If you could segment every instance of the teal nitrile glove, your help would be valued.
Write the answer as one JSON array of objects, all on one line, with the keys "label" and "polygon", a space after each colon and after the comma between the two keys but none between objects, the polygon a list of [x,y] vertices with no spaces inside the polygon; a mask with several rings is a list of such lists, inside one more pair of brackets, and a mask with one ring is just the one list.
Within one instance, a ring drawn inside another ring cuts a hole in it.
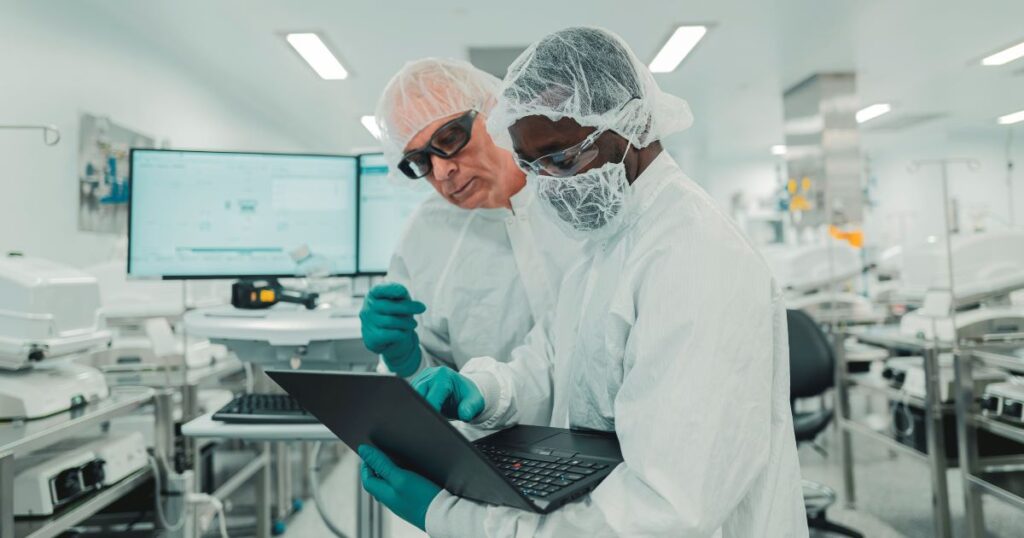
[{"label": "teal nitrile glove", "polygon": [[468,423],[476,417],[484,410],[485,402],[479,389],[473,381],[448,367],[441,366],[429,368],[423,371],[410,382],[414,389],[420,394],[437,410],[450,419],[458,419]]},{"label": "teal nitrile glove", "polygon": [[407,289],[399,283],[385,283],[376,286],[370,290],[365,299],[360,314],[363,343],[370,351],[380,354],[391,371],[403,377],[411,376],[419,367],[422,355],[419,345],[419,339],[415,330],[417,323],[413,316],[424,312],[427,308],[423,303],[412,300]]},{"label": "teal nitrile glove", "polygon": [[442,489],[419,474],[401,468],[394,464],[388,456],[376,448],[369,445],[360,445],[357,452],[364,462],[361,466],[361,479],[363,487],[368,493],[398,516],[424,531],[426,515],[430,504]]}]

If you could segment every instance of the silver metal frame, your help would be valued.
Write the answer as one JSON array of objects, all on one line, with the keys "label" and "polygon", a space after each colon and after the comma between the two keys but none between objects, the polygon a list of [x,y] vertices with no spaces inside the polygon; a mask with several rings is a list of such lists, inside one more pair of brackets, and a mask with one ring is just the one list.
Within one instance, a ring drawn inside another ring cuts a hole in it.
[{"label": "silver metal frame", "polygon": [[967,535],[972,538],[986,536],[982,497],[986,493],[1024,512],[1024,492],[1009,491],[987,479],[984,473],[1019,472],[1021,466],[989,466],[980,458],[977,431],[981,429],[1024,444],[1024,428],[1011,426],[986,417],[977,408],[973,374],[974,364],[1010,370],[1019,373],[1024,371],[1024,359],[1001,353],[985,346],[959,352],[954,358],[956,386],[956,410],[960,465],[967,523]]},{"label": "silver metal frame", "polygon": [[[69,412],[53,418],[40,419],[36,424],[44,424],[49,420],[53,425],[35,433],[25,435],[0,447],[0,538],[28,537],[45,538],[56,536],[100,511],[151,477],[149,468],[138,471],[116,484],[92,494],[50,517],[16,522],[14,516],[14,461],[17,457],[76,436],[116,417],[128,414],[151,402],[155,403],[157,408],[170,406],[171,392],[139,388],[129,390],[122,390],[117,396],[124,399],[113,404],[108,401],[91,404],[73,414]],[[162,421],[159,414],[155,426],[157,439],[170,439],[173,434],[173,423]],[[28,422],[13,422],[0,425],[0,429],[23,429]]]},{"label": "silver metal frame", "polygon": [[848,375],[843,343],[848,333],[837,331],[834,335],[833,345],[835,349],[836,367],[835,373],[837,428],[840,434],[840,454],[846,507],[855,508],[856,498],[851,437],[853,433],[926,463],[930,471],[932,490],[933,522],[936,538],[951,538],[952,531],[946,471],[951,467],[945,448],[942,426],[943,410],[950,408],[941,401],[938,357],[940,352],[949,350],[944,346],[931,342],[876,336],[867,331],[849,333],[861,342],[883,347],[892,350],[906,350],[923,355],[926,386],[926,396],[921,402],[925,412],[926,436],[928,451],[927,455],[902,443],[892,437],[875,431],[852,419],[849,401],[849,387],[855,386],[890,394],[890,389],[862,383]]}]

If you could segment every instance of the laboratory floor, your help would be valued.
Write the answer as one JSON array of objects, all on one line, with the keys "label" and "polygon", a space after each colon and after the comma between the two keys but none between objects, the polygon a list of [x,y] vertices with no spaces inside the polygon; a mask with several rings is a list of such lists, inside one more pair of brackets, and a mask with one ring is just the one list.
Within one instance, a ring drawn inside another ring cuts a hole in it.
[{"label": "laboratory floor", "polygon": [[[927,468],[917,461],[891,454],[889,450],[854,436],[855,471],[858,499],[857,510],[843,509],[841,501],[827,512],[829,519],[855,529],[872,538],[928,538],[933,536],[930,501],[930,484]],[[322,489],[326,504],[339,508],[333,514],[336,522],[347,535],[354,538],[355,480],[358,460],[352,453],[346,453],[342,461],[327,474]],[[828,485],[842,494],[841,471],[835,446],[836,434],[830,428],[818,439],[829,455],[824,456],[809,446],[801,446],[799,453],[804,478]],[[1001,538],[1020,536],[1021,513],[991,498],[985,497],[985,515],[989,536]],[[291,518],[284,536],[288,538],[331,537],[310,500],[306,508]],[[955,536],[965,536],[960,476],[957,470],[951,470],[948,477]],[[392,538],[412,538],[426,535],[385,510],[385,536]],[[812,533],[812,537],[830,537],[835,535],[824,533]]]},{"label": "laboratory floor", "polygon": [[[819,438],[820,444],[828,451],[828,458],[824,457],[809,446],[801,446],[799,453],[803,477],[830,486],[840,494],[840,502],[828,512],[829,518],[857,529],[869,537],[885,537],[930,538],[936,535],[932,523],[931,500],[931,486],[928,468],[916,460],[893,454],[886,448],[857,436],[852,438],[855,461],[854,472],[857,500],[857,511],[842,509],[842,480],[834,428],[829,428]],[[1021,512],[989,496],[984,496],[984,510],[987,535],[994,538],[1021,537],[1021,523],[1024,519]],[[947,475],[954,536],[966,536],[961,476],[958,469],[951,469]]]}]

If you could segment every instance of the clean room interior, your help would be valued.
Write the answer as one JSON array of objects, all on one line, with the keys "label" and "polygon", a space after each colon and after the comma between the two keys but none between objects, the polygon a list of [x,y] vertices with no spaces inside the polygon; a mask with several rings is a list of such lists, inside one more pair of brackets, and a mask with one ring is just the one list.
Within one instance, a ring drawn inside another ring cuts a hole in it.
[{"label": "clean room interior", "polygon": [[[659,90],[687,101],[693,126],[658,139],[662,149],[769,270],[788,318],[788,393],[782,403],[795,434],[803,505],[811,536],[1019,536],[1024,520],[1024,184],[1024,5],[1019,2],[814,2],[809,0],[544,3],[257,1],[0,0],[0,159],[6,196],[0,197],[0,536],[424,536],[395,506],[362,487],[359,455],[339,441],[335,427],[264,374],[269,370],[385,372],[398,370],[367,333],[374,291],[397,280],[410,290],[420,331],[444,310],[450,337],[419,334],[425,365],[458,370],[458,323],[473,333],[467,358],[499,334],[514,348],[544,311],[563,316],[561,274],[548,277],[544,308],[530,289],[471,295],[499,280],[497,264],[525,281],[543,269],[523,262],[515,234],[504,254],[415,220],[431,202],[461,216],[500,209],[460,207],[439,185],[440,152],[422,178],[411,182],[394,165],[418,138],[388,140],[405,111],[386,98],[407,63],[429,57],[464,60],[506,89],[513,60],[547,35],[572,26],[597,26],[618,35]],[[679,423],[658,425],[686,440],[685,424],[728,421],[730,413],[709,403],[700,409],[668,409]],[[684,516],[671,475],[640,475],[631,479]],[[545,535],[546,525],[590,500],[572,502],[520,523],[520,536]],[[706,500],[724,536],[741,536],[730,523],[741,493],[730,503]],[[627,512],[632,504],[595,482],[583,494]],[[701,332],[724,331],[730,316],[692,312]],[[433,227],[437,242],[404,252],[411,233]],[[453,360],[428,360],[435,338],[451,340]],[[604,510],[606,535],[640,535]],[[441,494],[482,507],[500,505],[440,485]],[[519,139],[513,152],[529,190],[535,182]],[[488,533],[502,534],[506,507],[488,512]],[[612,431],[621,432],[624,401],[611,397]],[[440,517],[432,494],[423,505],[428,533]],[[629,468],[636,440],[622,438],[621,466]],[[471,132],[494,128],[484,107]],[[620,289],[594,275],[599,297]],[[670,525],[669,536],[705,535]],[[700,468],[708,463],[690,458],[673,466]],[[309,55],[326,54],[326,68],[306,61]],[[641,148],[631,139],[622,163]]]}]

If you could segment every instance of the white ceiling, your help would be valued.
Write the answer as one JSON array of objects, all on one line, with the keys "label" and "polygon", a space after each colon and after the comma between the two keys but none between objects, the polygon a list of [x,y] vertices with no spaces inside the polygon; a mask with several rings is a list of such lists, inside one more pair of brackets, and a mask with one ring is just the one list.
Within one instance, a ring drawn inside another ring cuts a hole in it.
[{"label": "white ceiling", "polygon": [[[375,142],[357,121],[360,115],[372,113],[376,99],[387,80],[405,61],[425,56],[467,57],[467,46],[523,46],[563,26],[586,24],[601,25],[621,34],[643,60],[650,60],[674,27],[682,23],[711,23],[714,29],[675,73],[657,76],[664,88],[689,100],[697,119],[696,126],[673,143],[692,146],[711,159],[761,155],[782,139],[782,91],[815,72],[856,70],[862,104],[884,101],[894,103],[893,120],[900,114],[942,112],[947,118],[916,129],[958,135],[992,136],[999,132],[994,117],[1024,108],[1024,60],[995,69],[977,66],[979,57],[1024,39],[1024,0],[901,0],[660,0],[564,2],[525,0],[507,3],[493,2],[391,0],[387,2],[324,0],[178,0],[171,2],[88,1],[135,38],[186,66],[216,90],[240,102],[313,151],[341,151]],[[306,30],[321,31],[352,75],[345,81],[321,81],[287,46],[280,33]],[[865,135],[880,141],[893,136],[914,136],[915,128],[892,135]]]}]

